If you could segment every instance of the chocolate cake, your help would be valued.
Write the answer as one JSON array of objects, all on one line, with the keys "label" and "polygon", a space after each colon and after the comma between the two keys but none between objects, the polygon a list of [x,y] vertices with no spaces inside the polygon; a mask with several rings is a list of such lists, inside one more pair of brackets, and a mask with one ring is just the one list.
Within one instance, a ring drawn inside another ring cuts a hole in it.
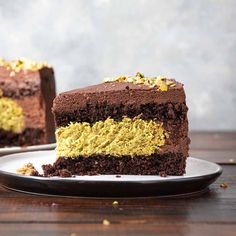
[{"label": "chocolate cake", "polygon": [[161,77],[148,78],[138,72],[135,76],[122,76],[107,80],[103,83],[97,85],[62,93],[55,98],[53,105],[53,111],[57,128],[56,131],[57,147],[56,151],[57,155],[57,161],[52,165],[47,165],[43,166],[45,176],[50,176],[57,175],[64,176],[64,173],[74,175],[119,174],[144,175],[183,175],[185,171],[186,159],[188,155],[189,144],[188,131],[187,108],[185,100],[185,93],[182,84],[174,80]]},{"label": "chocolate cake", "polygon": [[13,146],[24,146],[50,143],[55,140],[53,116],[51,112],[52,103],[55,96],[55,86],[54,73],[52,67],[46,63],[38,63],[24,59],[10,61],[6,61],[0,58],[0,147]]}]

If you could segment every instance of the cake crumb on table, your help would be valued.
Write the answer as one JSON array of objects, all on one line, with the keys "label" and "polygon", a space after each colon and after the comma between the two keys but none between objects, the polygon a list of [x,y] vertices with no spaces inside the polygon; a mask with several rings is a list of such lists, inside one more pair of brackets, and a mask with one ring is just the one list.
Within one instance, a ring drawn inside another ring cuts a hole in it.
[{"label": "cake crumb on table", "polygon": [[117,207],[119,204],[119,202],[117,201],[113,201],[112,205],[113,207]]},{"label": "cake crumb on table", "polygon": [[53,202],[51,205],[51,207],[57,207],[58,205],[58,204]]},{"label": "cake crumb on table", "polygon": [[75,233],[71,233],[70,236],[77,236],[77,234]]},{"label": "cake crumb on table", "polygon": [[228,188],[228,184],[225,182],[224,182],[220,184],[220,187],[225,189]]},{"label": "cake crumb on table", "polygon": [[103,220],[103,225],[105,226],[109,226],[110,225],[110,221],[109,221],[106,219]]}]

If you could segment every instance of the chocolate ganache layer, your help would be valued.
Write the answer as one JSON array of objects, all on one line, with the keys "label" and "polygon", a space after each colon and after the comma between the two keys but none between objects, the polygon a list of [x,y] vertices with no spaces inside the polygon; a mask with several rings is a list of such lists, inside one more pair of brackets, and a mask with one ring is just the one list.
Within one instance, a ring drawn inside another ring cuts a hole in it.
[{"label": "chocolate ganache layer", "polygon": [[93,123],[100,120],[104,120],[108,117],[112,118],[118,121],[122,119],[125,116],[132,118],[138,117],[144,120],[148,120],[152,119],[164,122],[170,122],[179,123],[183,122],[186,118],[188,109],[185,103],[173,103],[167,102],[169,103],[155,104],[157,103],[139,104],[106,104],[108,103],[100,104],[91,104],[87,103],[86,106],[77,109],[77,110],[66,112],[62,110],[58,112],[54,111],[55,120],[58,127],[67,125],[71,122],[84,122]]}]

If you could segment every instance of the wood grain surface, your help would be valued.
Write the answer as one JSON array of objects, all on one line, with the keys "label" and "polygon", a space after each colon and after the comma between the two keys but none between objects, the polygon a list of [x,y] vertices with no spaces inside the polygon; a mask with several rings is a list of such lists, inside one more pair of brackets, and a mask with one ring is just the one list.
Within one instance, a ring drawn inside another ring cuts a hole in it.
[{"label": "wood grain surface", "polygon": [[[205,192],[201,194],[171,198],[104,199],[70,198],[39,196],[25,194],[8,190],[4,188],[0,187],[0,235],[3,236],[17,235],[21,236],[34,235],[66,235],[70,236],[85,235],[199,235],[236,235],[236,162],[231,160],[236,160],[236,132],[221,132],[216,133],[208,132],[199,132],[195,133],[191,133],[191,154],[192,156],[221,163],[223,170],[222,176]],[[115,200],[118,201],[117,205],[112,204]]]}]

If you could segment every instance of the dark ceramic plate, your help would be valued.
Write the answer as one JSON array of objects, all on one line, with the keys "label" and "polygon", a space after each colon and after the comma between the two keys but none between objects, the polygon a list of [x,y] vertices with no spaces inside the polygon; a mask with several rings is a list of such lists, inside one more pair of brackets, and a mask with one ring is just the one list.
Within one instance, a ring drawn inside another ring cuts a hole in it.
[{"label": "dark ceramic plate", "polygon": [[41,172],[41,165],[44,164],[53,163],[56,158],[54,149],[50,151],[40,151],[14,154],[6,156],[0,158],[0,181],[1,185],[14,190],[37,194],[57,195],[64,196],[93,197],[136,197],[159,196],[165,196],[185,194],[189,194],[201,191],[205,189],[217,179],[222,174],[222,168],[217,164],[191,157],[187,159],[186,175],[182,176],[172,176],[162,177],[158,176],[130,175],[123,175],[119,176],[113,175],[79,176],[68,178],[51,177],[51,178],[25,176],[17,174],[15,170],[30,162]]}]

